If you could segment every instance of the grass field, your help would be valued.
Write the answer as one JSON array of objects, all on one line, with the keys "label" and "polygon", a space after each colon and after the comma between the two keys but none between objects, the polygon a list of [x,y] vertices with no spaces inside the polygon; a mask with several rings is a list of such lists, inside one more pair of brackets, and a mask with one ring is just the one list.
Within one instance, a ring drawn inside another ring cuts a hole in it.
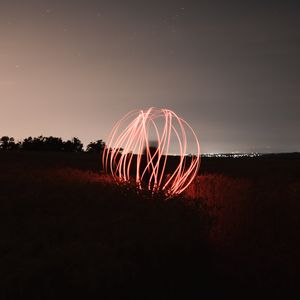
[{"label": "grass field", "polygon": [[244,296],[265,292],[286,295],[288,291],[297,291],[300,263],[299,231],[300,227],[300,159],[283,157],[227,159],[203,158],[200,174],[184,195],[170,201],[142,194],[138,195],[130,188],[118,187],[105,175],[100,173],[100,160],[97,154],[77,153],[7,152],[1,151],[0,156],[0,212],[1,216],[0,237],[0,299],[15,299],[28,296],[32,299],[68,298],[97,296],[105,299],[114,297],[123,298],[128,296],[132,299],[173,299],[177,296],[199,300],[207,291],[212,296],[229,292]]}]

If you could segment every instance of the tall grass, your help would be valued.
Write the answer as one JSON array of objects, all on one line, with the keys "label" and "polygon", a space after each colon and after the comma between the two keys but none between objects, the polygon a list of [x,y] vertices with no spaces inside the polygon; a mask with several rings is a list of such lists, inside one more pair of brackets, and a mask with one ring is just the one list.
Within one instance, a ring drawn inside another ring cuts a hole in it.
[{"label": "tall grass", "polygon": [[209,267],[211,260],[208,245],[207,224],[200,214],[184,203],[184,199],[179,197],[168,202],[158,197],[137,194],[135,190],[113,184],[110,178],[95,172],[66,168],[49,168],[43,169],[8,169],[0,174],[0,208],[1,216],[0,237],[0,299],[18,299],[26,296],[32,299],[48,299],[68,297],[124,297],[148,299],[171,297],[173,293],[187,295],[198,288],[207,289],[210,284],[209,279],[212,275]]},{"label": "tall grass", "polygon": [[239,179],[217,174],[209,174],[207,175],[198,176],[185,192],[185,196],[201,203],[212,218],[213,220],[213,225],[210,233],[212,241],[224,246],[236,239],[239,239],[243,229],[249,218],[249,209],[251,194],[254,185],[247,179]]}]

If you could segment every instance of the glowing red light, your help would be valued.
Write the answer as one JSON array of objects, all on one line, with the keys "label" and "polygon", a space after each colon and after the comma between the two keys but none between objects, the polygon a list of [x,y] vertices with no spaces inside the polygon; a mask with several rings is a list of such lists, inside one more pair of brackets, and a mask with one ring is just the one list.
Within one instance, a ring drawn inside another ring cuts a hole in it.
[{"label": "glowing red light", "polygon": [[[111,173],[115,180],[119,182],[134,182],[139,189],[146,189],[152,191],[153,193],[161,191],[170,197],[183,192],[193,180],[197,174],[200,164],[200,148],[198,140],[195,133],[189,124],[172,111],[168,109],[163,109],[151,108],[144,111],[132,111],[125,115],[113,128],[110,134],[102,157],[103,167],[107,173]],[[190,144],[195,145],[196,150],[194,155],[188,155],[187,150]],[[174,156],[170,155],[170,151],[171,147],[177,149],[178,153]],[[155,140],[155,147],[151,141],[153,137]]]}]

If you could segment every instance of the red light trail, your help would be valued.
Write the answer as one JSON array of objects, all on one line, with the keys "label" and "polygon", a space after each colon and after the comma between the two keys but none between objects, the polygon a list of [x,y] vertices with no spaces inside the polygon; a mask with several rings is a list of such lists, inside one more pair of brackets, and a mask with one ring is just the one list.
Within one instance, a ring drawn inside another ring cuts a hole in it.
[{"label": "red light trail", "polygon": [[[165,109],[150,108],[147,110],[135,110],[130,112],[117,122],[110,134],[102,158],[103,167],[106,172],[112,174],[113,178],[118,182],[134,182],[139,189],[146,189],[155,193],[161,191],[169,197],[182,193],[191,183],[197,174],[200,164],[200,146],[198,140],[194,131],[188,123],[171,110]],[[178,149],[177,161],[173,170],[169,172],[171,157],[170,153],[171,139],[172,141],[172,147],[175,143]],[[187,151],[189,144],[196,144],[196,154],[188,156]],[[156,141],[154,148],[151,139],[152,135]]]}]

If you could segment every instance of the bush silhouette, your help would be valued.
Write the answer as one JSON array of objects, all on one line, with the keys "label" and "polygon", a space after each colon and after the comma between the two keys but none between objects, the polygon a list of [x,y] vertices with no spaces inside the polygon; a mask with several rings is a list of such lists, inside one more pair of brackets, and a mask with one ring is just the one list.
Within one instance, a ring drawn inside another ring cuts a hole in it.
[{"label": "bush silhouette", "polygon": [[105,142],[102,140],[98,140],[95,142],[90,142],[87,146],[87,147],[86,151],[92,153],[90,152],[97,153],[102,153],[105,147]]}]

